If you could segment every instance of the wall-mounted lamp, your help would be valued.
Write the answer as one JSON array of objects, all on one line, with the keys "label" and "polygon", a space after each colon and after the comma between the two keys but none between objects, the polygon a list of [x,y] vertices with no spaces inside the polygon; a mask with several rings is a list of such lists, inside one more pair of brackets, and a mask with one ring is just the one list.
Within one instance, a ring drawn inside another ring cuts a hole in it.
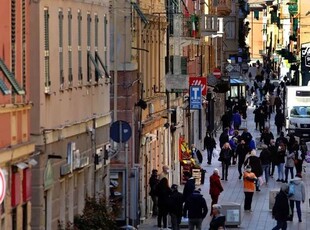
[{"label": "wall-mounted lamp", "polygon": [[143,100],[141,99],[134,105],[138,106],[144,110],[147,108],[147,103]]}]

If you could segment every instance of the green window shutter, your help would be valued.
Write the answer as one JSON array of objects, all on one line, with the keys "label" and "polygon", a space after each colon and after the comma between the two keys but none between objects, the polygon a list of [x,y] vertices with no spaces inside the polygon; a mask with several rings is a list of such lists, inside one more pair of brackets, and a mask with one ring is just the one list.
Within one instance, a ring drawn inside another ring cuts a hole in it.
[{"label": "green window shutter", "polygon": [[259,12],[260,11],[256,10],[254,12],[254,18],[257,20],[259,20]]},{"label": "green window shutter", "polygon": [[108,20],[107,22],[107,17],[108,16],[104,15],[104,64],[107,69],[107,51],[108,53],[107,48],[107,26]]},{"label": "green window shutter", "polygon": [[82,62],[82,52],[81,48],[82,40],[82,14],[80,10],[78,12],[78,79],[80,83],[81,83],[83,79]]},{"label": "green window shutter", "polygon": [[63,60],[63,13],[62,9],[59,9],[58,16],[59,36],[59,71],[60,83],[61,85],[64,84],[64,77]]},{"label": "green window shutter", "polygon": [[68,9],[68,78],[69,84],[71,84],[73,80],[72,65],[72,16],[71,9]]},{"label": "green window shutter", "polygon": [[98,45],[98,27],[99,19],[97,14],[95,14],[95,46],[97,49]]},{"label": "green window shutter", "polygon": [[48,92],[49,90],[49,86],[51,85],[50,78],[50,67],[49,48],[49,12],[48,8],[44,8],[44,47],[45,51],[44,56],[45,54],[44,61],[44,66],[45,84],[45,92]]}]

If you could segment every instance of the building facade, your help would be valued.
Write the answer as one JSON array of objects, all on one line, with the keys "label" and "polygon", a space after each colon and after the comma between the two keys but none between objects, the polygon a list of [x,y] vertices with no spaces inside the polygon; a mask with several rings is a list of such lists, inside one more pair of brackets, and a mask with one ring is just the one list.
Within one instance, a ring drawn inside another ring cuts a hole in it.
[{"label": "building facade", "polygon": [[33,174],[32,166],[36,164],[34,158],[34,144],[30,139],[30,111],[32,107],[29,90],[30,82],[30,68],[29,64],[30,58],[29,41],[29,2],[24,0],[20,1],[5,0],[0,2],[0,12],[3,17],[0,24],[0,48],[0,115],[0,125],[1,129],[0,136],[0,155],[1,195],[0,206],[1,212],[0,229],[29,229],[31,218],[31,199],[32,195],[31,188],[31,178]]},{"label": "building facade", "polygon": [[38,163],[33,169],[32,186],[32,210],[31,229],[56,229],[60,226],[73,221],[74,215],[82,213],[86,196],[96,196],[109,194],[109,167],[104,153],[109,144],[109,129],[111,121],[109,92],[110,88],[109,63],[109,1],[45,1],[31,1],[30,8],[30,48],[31,52],[30,61],[30,85],[31,99],[35,107],[31,112],[31,139],[35,142],[37,154],[36,159]]}]

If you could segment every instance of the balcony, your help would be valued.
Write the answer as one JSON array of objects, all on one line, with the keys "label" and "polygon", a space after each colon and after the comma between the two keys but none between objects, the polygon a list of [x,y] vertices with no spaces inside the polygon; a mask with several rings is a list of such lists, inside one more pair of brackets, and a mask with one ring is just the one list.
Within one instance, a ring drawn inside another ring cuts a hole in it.
[{"label": "balcony", "polygon": [[220,16],[229,16],[231,12],[231,0],[220,0],[218,1],[217,10],[217,15]]},{"label": "balcony", "polygon": [[200,31],[201,31],[200,34],[202,36],[206,36],[221,37],[224,32],[223,23],[223,18],[220,18],[214,15],[203,15],[201,16]]}]

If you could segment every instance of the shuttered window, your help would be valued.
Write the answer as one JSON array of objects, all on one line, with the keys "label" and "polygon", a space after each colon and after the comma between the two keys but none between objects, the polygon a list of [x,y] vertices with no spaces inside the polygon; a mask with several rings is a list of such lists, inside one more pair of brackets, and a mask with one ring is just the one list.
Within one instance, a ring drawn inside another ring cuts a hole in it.
[{"label": "shuttered window", "polygon": [[58,16],[58,20],[59,38],[59,71],[60,83],[61,89],[63,88],[64,80],[64,76],[63,59],[63,13],[62,9],[59,9]]},{"label": "shuttered window", "polygon": [[83,77],[82,66],[82,51],[81,47],[82,43],[82,14],[80,10],[78,10],[78,42],[78,76],[79,84],[82,84]]},{"label": "shuttered window", "polygon": [[69,86],[73,85],[72,84],[73,79],[72,66],[72,16],[71,9],[68,9],[68,76]]},{"label": "shuttered window", "polygon": [[50,77],[50,67],[49,48],[49,9],[45,7],[44,10],[44,52],[44,66],[45,84],[45,92],[48,93],[50,89],[49,88],[51,84]]}]

